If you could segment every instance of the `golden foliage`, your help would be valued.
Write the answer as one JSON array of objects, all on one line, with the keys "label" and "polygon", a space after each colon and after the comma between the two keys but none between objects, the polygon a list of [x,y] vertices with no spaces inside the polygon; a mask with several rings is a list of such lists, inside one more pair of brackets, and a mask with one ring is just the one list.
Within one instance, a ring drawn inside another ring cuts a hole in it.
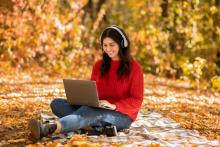
[{"label": "golden foliage", "polygon": [[[29,137],[29,130],[27,129],[27,125],[30,118],[39,118],[39,114],[42,112],[47,113],[51,113],[49,106],[51,100],[56,97],[65,97],[61,78],[36,75],[31,76],[31,74],[21,73],[15,75],[14,73],[2,76],[5,78],[0,78],[0,83],[4,83],[0,87],[0,144],[2,143],[6,145],[13,144],[30,144],[30,146],[60,146],[62,145],[54,141],[40,142],[37,144],[33,144]],[[145,80],[145,97],[142,109],[145,109],[153,111],[157,111],[173,119],[181,124],[185,128],[193,130],[197,130],[203,135],[204,135],[210,139],[218,139],[220,135],[220,127],[219,94],[208,91],[198,91],[190,88],[190,86],[187,82],[170,80],[162,78],[155,77],[151,75],[146,75]],[[90,142],[86,136],[75,135],[67,144],[67,146],[88,146],[88,144],[92,146],[101,146],[101,142]],[[123,144],[108,143],[112,146],[122,147]]]},{"label": "golden foliage", "polygon": [[91,147],[101,147],[103,146],[98,143],[93,143],[87,140],[89,139],[85,136],[78,135],[74,135],[71,139],[67,144],[67,145],[64,146],[67,147],[88,147],[86,146]]}]

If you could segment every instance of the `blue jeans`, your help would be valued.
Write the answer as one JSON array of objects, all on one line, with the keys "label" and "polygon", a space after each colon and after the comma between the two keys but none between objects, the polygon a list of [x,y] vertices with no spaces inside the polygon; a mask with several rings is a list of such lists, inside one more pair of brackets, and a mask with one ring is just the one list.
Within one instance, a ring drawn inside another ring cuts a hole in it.
[{"label": "blue jeans", "polygon": [[92,107],[86,106],[75,106],[68,103],[65,99],[61,99],[57,98],[52,101],[50,105],[53,113],[57,116],[59,117],[59,121],[61,122],[61,133],[65,133],[69,132],[83,128],[90,126],[91,127],[102,127],[110,125],[115,125],[118,131],[123,130],[121,129],[129,128],[132,122],[131,118],[126,115],[116,111],[99,108]]}]

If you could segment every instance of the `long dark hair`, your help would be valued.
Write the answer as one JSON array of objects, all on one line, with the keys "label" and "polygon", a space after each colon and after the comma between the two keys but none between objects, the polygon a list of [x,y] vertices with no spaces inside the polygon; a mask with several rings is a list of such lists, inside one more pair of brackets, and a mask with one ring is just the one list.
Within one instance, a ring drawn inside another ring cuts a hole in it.
[{"label": "long dark hair", "polygon": [[[119,46],[119,52],[120,64],[118,69],[117,70],[117,74],[119,78],[122,78],[124,76],[128,76],[130,72],[131,63],[132,57],[130,51],[130,42],[127,36],[124,31],[120,28],[116,26],[113,27],[116,27],[122,32],[126,39],[128,44],[127,47],[124,47],[123,42],[124,41],[122,35],[115,29],[110,27],[106,29],[102,32],[101,39],[101,44],[103,48],[103,40],[107,37],[108,37],[115,41]],[[103,76],[107,74],[110,68],[110,66],[111,58],[103,51],[102,59],[102,63],[100,68],[101,74],[101,76]]]}]

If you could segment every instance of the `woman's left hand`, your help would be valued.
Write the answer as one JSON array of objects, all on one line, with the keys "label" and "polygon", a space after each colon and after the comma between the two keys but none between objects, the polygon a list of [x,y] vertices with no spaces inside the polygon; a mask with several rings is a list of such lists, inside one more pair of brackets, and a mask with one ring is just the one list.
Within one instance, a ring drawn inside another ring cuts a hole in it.
[{"label": "woman's left hand", "polygon": [[116,105],[110,103],[106,100],[99,100],[99,106],[102,107],[112,110],[115,110],[116,109]]}]

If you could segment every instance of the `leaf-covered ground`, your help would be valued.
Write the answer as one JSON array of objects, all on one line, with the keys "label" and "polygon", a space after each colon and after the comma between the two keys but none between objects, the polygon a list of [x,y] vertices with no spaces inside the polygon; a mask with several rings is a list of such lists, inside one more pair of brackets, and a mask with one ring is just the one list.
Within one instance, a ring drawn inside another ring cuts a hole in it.
[{"label": "leaf-covered ground", "polygon": [[[29,132],[27,128],[27,123],[29,119],[34,117],[37,118],[41,112],[46,113],[51,113],[49,106],[51,100],[56,97],[64,97],[64,92],[62,82],[62,76],[51,77],[40,74],[30,73],[16,73],[5,74],[1,74],[0,79],[0,145],[10,145],[29,144],[33,144],[29,137]],[[178,81],[155,77],[150,75],[145,75],[145,97],[142,109],[158,112],[167,117],[171,118],[180,123],[182,127],[194,130],[198,130],[200,134],[205,136],[209,139],[220,139],[220,97],[219,93],[215,93],[208,91],[192,89],[187,82]],[[57,144],[53,142],[44,142],[42,141],[36,145],[40,146],[43,145],[53,146]],[[86,137],[76,136],[69,142],[73,144],[75,143],[73,142],[81,139],[86,141]],[[123,145],[112,144],[112,146],[121,146]],[[93,145],[98,147],[98,143]]]}]

